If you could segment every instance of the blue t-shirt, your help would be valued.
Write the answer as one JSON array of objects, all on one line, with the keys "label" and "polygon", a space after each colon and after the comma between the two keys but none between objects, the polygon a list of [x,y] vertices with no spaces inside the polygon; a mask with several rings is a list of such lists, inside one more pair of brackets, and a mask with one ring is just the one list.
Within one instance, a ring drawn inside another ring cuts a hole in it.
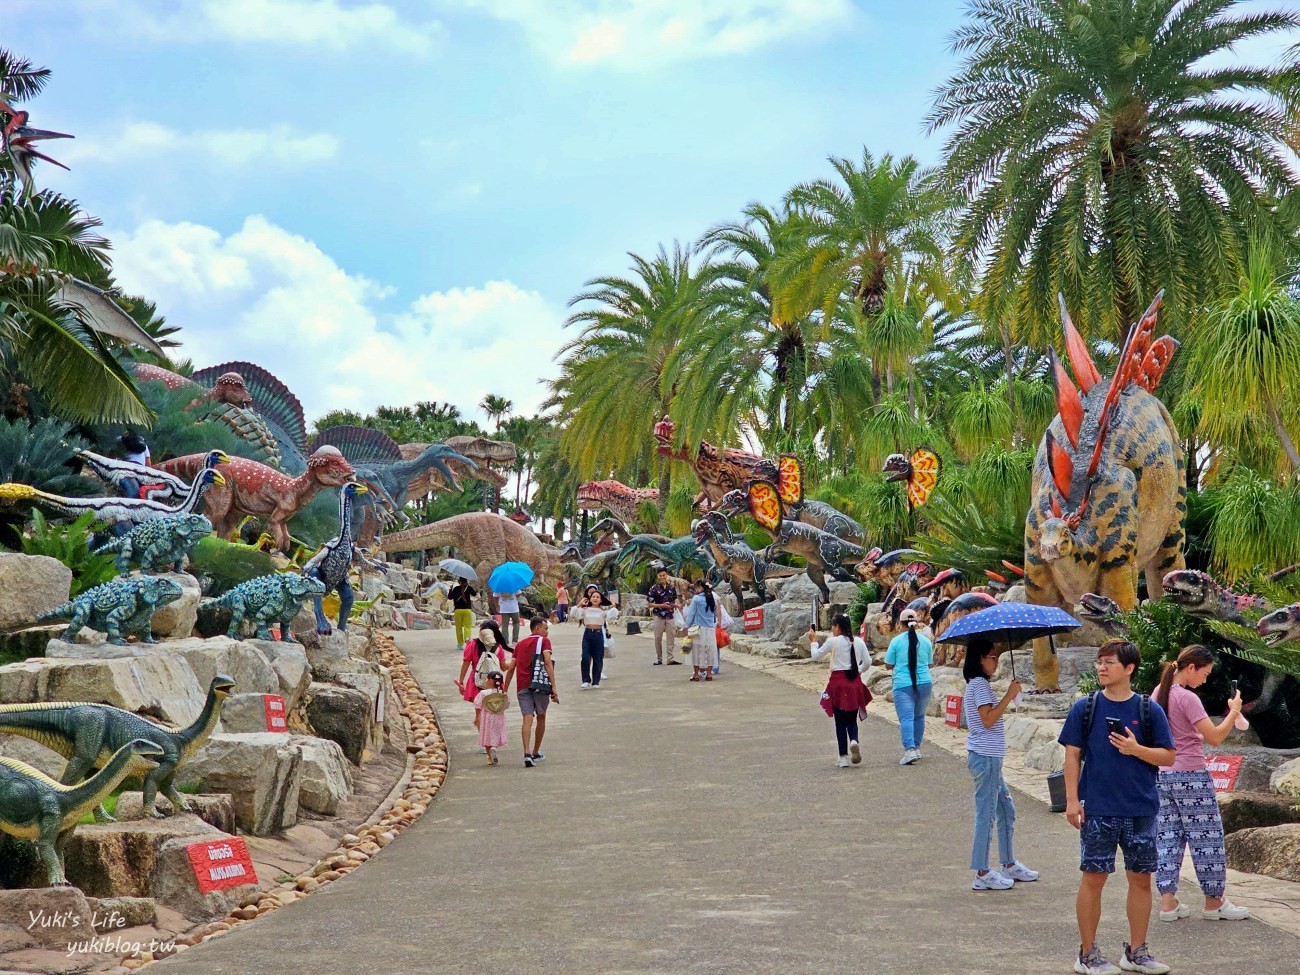
[{"label": "blue t-shirt", "polygon": [[[893,638],[888,646],[884,663],[894,666],[893,677],[893,688],[910,687],[912,683],[908,661],[909,653],[908,633],[904,632]],[[931,684],[932,680],[929,668],[933,658],[932,642],[918,632],[917,663],[917,684]]]},{"label": "blue t-shirt", "polygon": [[1083,748],[1083,768],[1079,786],[1079,796],[1089,816],[1126,817],[1156,816],[1159,810],[1158,768],[1139,758],[1121,753],[1110,742],[1106,718],[1119,718],[1142,744],[1149,747],[1174,749],[1174,744],[1165,711],[1153,700],[1149,703],[1153,741],[1143,741],[1140,716],[1140,695],[1133,693],[1127,701],[1115,702],[1098,692],[1091,732],[1086,743],[1084,739],[1084,715],[1087,697],[1073,703],[1058,740],[1063,745]]}]

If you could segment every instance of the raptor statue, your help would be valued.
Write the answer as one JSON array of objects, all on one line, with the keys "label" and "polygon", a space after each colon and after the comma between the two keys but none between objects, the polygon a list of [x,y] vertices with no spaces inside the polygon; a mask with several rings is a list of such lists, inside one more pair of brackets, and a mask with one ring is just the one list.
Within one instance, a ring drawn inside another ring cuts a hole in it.
[{"label": "raptor statue", "polygon": [[[193,479],[185,495],[177,505],[168,505],[160,501],[144,498],[101,497],[97,498],[69,498],[51,494],[24,484],[14,483],[0,484],[0,501],[19,503],[25,502],[48,508],[62,516],[74,519],[88,512],[93,513],[96,520],[111,524],[123,523],[138,526],[154,520],[194,513],[210,488],[221,490],[226,481],[222,474],[212,468],[200,467],[193,470]],[[204,460],[207,455],[193,455]]]},{"label": "raptor statue", "polygon": [[337,590],[339,597],[338,628],[345,633],[354,598],[349,572],[356,562],[380,572],[387,572],[387,566],[367,559],[353,542],[352,531],[353,506],[356,498],[367,493],[367,488],[354,480],[344,485],[340,491],[339,530],[303,567],[303,574],[320,582],[324,588],[324,593],[314,598],[314,610],[318,634],[327,635],[333,631],[323,609],[323,598],[331,592]]},{"label": "raptor statue", "polygon": [[783,578],[803,574],[803,569],[774,564],[755,551],[742,539],[736,538],[727,528],[725,520],[713,512],[693,523],[692,534],[699,546],[709,554],[717,572],[728,579],[733,593],[743,603],[743,588],[752,588],[762,602],[768,601],[766,582],[770,579]]},{"label": "raptor statue", "polygon": [[[1025,527],[1025,577],[1028,602],[1070,609],[1086,591],[1109,597],[1124,611],[1136,606],[1138,573],[1144,570],[1150,595],[1159,598],[1164,573],[1184,567],[1183,550],[1186,488],[1182,447],[1169,411],[1153,394],[1178,344],[1168,336],[1152,340],[1162,297],[1158,295],[1139,321],[1130,329],[1109,382],[1103,381],[1061,301],[1066,350],[1079,386],[1075,387],[1052,349],[1050,354],[1059,412],[1046,431],[1033,466],[1031,504]],[[1035,678],[1039,690],[1052,691],[1059,688],[1059,663],[1044,639],[1035,641]]]},{"label": "raptor statue", "polygon": [[[805,498],[804,493],[804,475],[801,461],[794,454],[783,454],[775,461],[766,461],[775,477],[764,478],[776,485],[784,511],[783,517],[791,521],[802,523],[856,545],[864,544],[865,532],[863,526],[828,503]],[[748,481],[739,487],[727,492],[716,506],[727,517],[749,512]]]},{"label": "raptor statue", "polygon": [[862,561],[865,554],[862,547],[807,523],[785,519],[779,488],[770,481],[752,481],[746,487],[749,512],[756,522],[773,536],[773,542],[762,553],[764,559],[771,562],[778,553],[788,552],[805,560],[808,577],[818,588],[825,602],[830,603],[830,593],[825,581],[826,574],[847,580],[851,578],[852,568]]},{"label": "raptor statue", "polygon": [[543,584],[553,589],[564,573],[560,550],[544,544],[528,529],[492,512],[469,512],[383,536],[380,542],[381,550],[387,554],[455,548],[458,556],[472,566],[480,579],[487,579],[494,568],[508,561],[522,561],[530,566]]},{"label": "raptor statue", "polygon": [[692,534],[673,539],[647,534],[639,534],[630,537],[619,550],[618,560],[625,569],[640,561],[659,560],[669,569],[671,574],[680,576],[688,565],[707,569],[711,562],[701,551],[698,543]]},{"label": "raptor statue", "polygon": [[637,521],[641,507],[648,502],[657,504],[660,492],[655,488],[635,489],[613,479],[584,482],[578,487],[576,495],[576,507],[580,510],[595,512],[605,510],[624,523]]}]

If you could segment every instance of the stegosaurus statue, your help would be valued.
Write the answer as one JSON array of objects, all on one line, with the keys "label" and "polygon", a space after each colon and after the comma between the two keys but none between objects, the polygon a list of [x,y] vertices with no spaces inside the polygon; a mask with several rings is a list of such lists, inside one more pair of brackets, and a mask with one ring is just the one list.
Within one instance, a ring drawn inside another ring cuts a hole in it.
[{"label": "stegosaurus statue", "polygon": [[[1028,602],[1070,610],[1086,592],[1108,597],[1123,611],[1137,604],[1138,571],[1145,572],[1150,598],[1162,596],[1162,576],[1183,566],[1184,522],[1186,507],[1183,451],[1170,413],[1153,394],[1178,344],[1168,336],[1152,340],[1163,291],[1129,332],[1109,383],[1103,382],[1061,299],[1066,350],[1080,387],[1074,386],[1052,349],[1051,356],[1059,412],[1046,431],[1034,462],[1031,499],[1025,530],[1025,574]],[[1038,640],[1034,652],[1036,685],[1043,692],[1059,688],[1059,667],[1045,640]]]}]

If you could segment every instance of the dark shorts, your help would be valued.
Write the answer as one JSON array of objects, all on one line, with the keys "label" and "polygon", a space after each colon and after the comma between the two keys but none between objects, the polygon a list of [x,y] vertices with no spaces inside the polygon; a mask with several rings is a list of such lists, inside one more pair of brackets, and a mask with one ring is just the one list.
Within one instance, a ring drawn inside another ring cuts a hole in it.
[{"label": "dark shorts", "polygon": [[549,692],[535,691],[528,689],[521,689],[516,692],[520,711],[522,715],[545,715],[550,702]]},{"label": "dark shorts", "polygon": [[1156,816],[1123,817],[1085,816],[1080,833],[1081,860],[1080,871],[1091,873],[1111,873],[1115,871],[1117,846],[1123,852],[1125,869],[1131,872],[1151,874],[1157,871],[1158,858],[1156,840]]}]

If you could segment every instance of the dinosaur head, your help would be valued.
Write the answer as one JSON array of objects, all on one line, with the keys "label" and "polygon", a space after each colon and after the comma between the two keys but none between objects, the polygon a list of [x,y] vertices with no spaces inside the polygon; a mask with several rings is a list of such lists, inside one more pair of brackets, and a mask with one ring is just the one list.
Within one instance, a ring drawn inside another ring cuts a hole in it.
[{"label": "dinosaur head", "polygon": [[224,476],[214,469],[210,468],[206,468],[198,475],[198,482],[200,486],[209,487],[215,485],[224,485],[226,482]]},{"label": "dinosaur head", "polygon": [[210,520],[205,516],[197,514],[186,514],[178,516],[175,525],[175,529],[178,535],[187,539],[204,537],[212,532],[213,528]]},{"label": "dinosaur head", "polygon": [[1257,622],[1256,631],[1270,647],[1283,642],[1300,639],[1300,603],[1294,603],[1266,615]]},{"label": "dinosaur head", "polygon": [[173,580],[160,577],[140,577],[140,593],[145,602],[161,607],[180,598],[183,593],[181,585]]},{"label": "dinosaur head", "polygon": [[343,494],[349,499],[369,493],[369,488],[357,481],[350,481],[342,487]]},{"label": "dinosaur head", "polygon": [[657,445],[657,449],[660,454],[670,455],[674,452],[673,441],[676,426],[669,416],[665,415],[654,427],[654,435]]},{"label": "dinosaur head", "polygon": [[698,544],[704,544],[715,537],[716,533],[713,525],[706,519],[698,519],[692,523],[691,530],[691,534]]},{"label": "dinosaur head", "polygon": [[963,572],[958,569],[950,568],[942,571],[932,579],[919,587],[918,592],[925,593],[938,589],[944,598],[951,599],[969,590],[969,586]]},{"label": "dinosaur head", "polygon": [[885,479],[890,482],[905,481],[910,478],[912,471],[912,466],[908,458],[901,454],[895,453],[887,457],[882,470],[886,475]]},{"label": "dinosaur head", "polygon": [[213,468],[219,465],[230,463],[231,459],[229,455],[224,451],[219,449],[215,449],[208,452],[205,458],[204,468]]},{"label": "dinosaur head", "polygon": [[253,403],[253,398],[246,386],[243,377],[237,372],[223,373],[217,380],[212,391],[212,398],[216,401],[238,407],[251,407]]},{"label": "dinosaur head", "polygon": [[854,570],[856,576],[863,581],[869,581],[876,578],[878,571],[876,565],[876,561],[883,553],[879,547],[874,547],[866,553],[861,561],[855,565]]},{"label": "dinosaur head", "polygon": [[224,675],[217,675],[212,680],[210,684],[210,693],[214,695],[219,701],[231,697],[236,686],[236,682],[234,678]]},{"label": "dinosaur head", "polygon": [[463,455],[446,443],[433,443],[421,453],[421,458],[430,462],[435,469],[443,476],[454,491],[459,492],[463,490],[448,462],[466,465],[469,470],[477,470],[479,465],[468,457]]},{"label": "dinosaur head", "polygon": [[1165,598],[1183,607],[1198,606],[1204,603],[1212,590],[1213,582],[1205,573],[1195,570],[1175,570],[1165,575],[1162,581]]},{"label": "dinosaur head", "polygon": [[297,573],[285,573],[282,577],[286,592],[292,596],[302,598],[310,596],[325,595],[325,584],[313,577]]},{"label": "dinosaur head", "polygon": [[165,753],[162,747],[145,739],[137,738],[127,743],[124,748],[129,750],[128,774],[143,774],[158,768]]},{"label": "dinosaur head", "polygon": [[748,510],[749,504],[746,492],[740,489],[735,489],[727,492],[713,509],[726,517],[732,517]]},{"label": "dinosaur head", "polygon": [[348,481],[356,471],[337,448],[330,445],[326,445],[317,449],[308,460],[308,470],[318,482],[326,486],[339,487]]},{"label": "dinosaur head", "polygon": [[1120,613],[1120,608],[1114,600],[1098,594],[1087,592],[1082,595],[1076,608],[1076,614],[1087,621],[1100,625],[1110,622]]},{"label": "dinosaur head", "polygon": [[1041,525],[1039,544],[1039,555],[1045,562],[1052,562],[1072,556],[1074,549],[1074,539],[1068,523],[1063,518],[1049,518]]}]

